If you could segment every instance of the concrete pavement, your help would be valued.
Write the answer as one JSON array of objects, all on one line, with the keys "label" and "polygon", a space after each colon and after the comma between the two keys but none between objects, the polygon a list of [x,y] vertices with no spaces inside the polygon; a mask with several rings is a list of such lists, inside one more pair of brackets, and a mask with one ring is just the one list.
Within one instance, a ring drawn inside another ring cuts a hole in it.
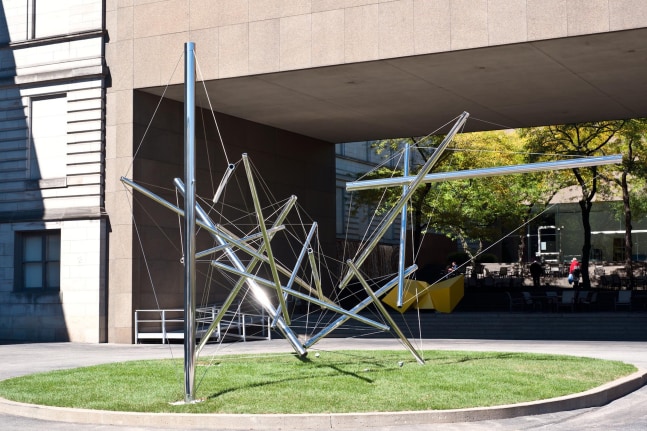
[{"label": "concrete pavement", "polygon": [[[439,412],[423,412],[335,415],[176,415],[120,413],[32,406],[0,400],[0,420],[5,431],[46,429],[57,430],[175,430],[179,429],[210,430],[253,429],[258,430],[281,429],[360,429],[374,431],[426,430],[535,429],[567,430],[574,429],[609,429],[630,431],[647,429],[647,415],[642,407],[647,400],[647,387],[643,387],[647,365],[647,342],[523,341],[467,340],[433,340],[420,340],[418,348],[446,350],[497,351],[516,351],[564,354],[619,360],[634,364],[642,370],[638,375],[577,396],[564,397],[554,400],[484,409],[470,409]],[[37,372],[140,359],[183,358],[182,345],[132,345],[53,343],[38,344],[0,345],[0,379]],[[205,354],[291,352],[291,347],[283,340],[209,345]],[[328,338],[318,343],[315,350],[362,349],[402,349],[401,345],[394,339],[340,339]]]}]

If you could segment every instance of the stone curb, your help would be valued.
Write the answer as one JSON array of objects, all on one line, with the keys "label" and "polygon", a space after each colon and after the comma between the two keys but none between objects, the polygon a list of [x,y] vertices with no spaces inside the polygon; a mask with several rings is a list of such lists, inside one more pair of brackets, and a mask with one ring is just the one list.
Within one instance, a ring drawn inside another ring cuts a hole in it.
[{"label": "stone curb", "polygon": [[101,425],[160,427],[184,429],[253,430],[286,430],[359,429],[378,426],[411,425],[463,422],[504,419],[601,406],[626,395],[647,384],[647,370],[640,370],[628,376],[587,391],[562,397],[524,403],[481,408],[446,410],[333,414],[287,414],[283,415],[267,414],[186,414],[121,412],[54,407],[21,403],[0,398],[0,413],[51,421]]}]

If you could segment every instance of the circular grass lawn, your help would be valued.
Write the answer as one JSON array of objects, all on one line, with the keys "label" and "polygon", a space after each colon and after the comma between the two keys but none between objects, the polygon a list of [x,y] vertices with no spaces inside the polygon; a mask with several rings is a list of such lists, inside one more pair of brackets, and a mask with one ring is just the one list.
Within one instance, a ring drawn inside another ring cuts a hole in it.
[{"label": "circular grass lawn", "polygon": [[542,354],[452,351],[423,351],[425,364],[421,365],[406,351],[313,351],[304,359],[292,354],[229,355],[201,358],[196,362],[195,383],[195,403],[176,403],[184,399],[184,368],[182,360],[158,360],[125,362],[29,375],[0,382],[0,396],[16,401],[43,405],[104,410],[140,412],[285,414],[296,413],[331,413],[432,410],[495,406],[552,398],[585,391],[635,372],[636,368],[625,363],[588,358]]}]

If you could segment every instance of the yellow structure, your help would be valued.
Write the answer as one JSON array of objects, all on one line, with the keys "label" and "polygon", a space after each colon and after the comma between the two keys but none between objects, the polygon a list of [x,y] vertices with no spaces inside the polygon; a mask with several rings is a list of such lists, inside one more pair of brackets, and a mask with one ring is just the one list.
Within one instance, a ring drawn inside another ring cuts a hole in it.
[{"label": "yellow structure", "polygon": [[397,294],[398,290],[397,286],[390,290],[384,297],[382,301],[396,310],[404,314],[412,305],[418,309],[434,309],[439,312],[448,313],[452,312],[464,295],[464,278],[461,274],[460,276],[450,278],[431,285],[423,281],[405,279],[405,285],[403,293],[403,307],[397,307]]}]

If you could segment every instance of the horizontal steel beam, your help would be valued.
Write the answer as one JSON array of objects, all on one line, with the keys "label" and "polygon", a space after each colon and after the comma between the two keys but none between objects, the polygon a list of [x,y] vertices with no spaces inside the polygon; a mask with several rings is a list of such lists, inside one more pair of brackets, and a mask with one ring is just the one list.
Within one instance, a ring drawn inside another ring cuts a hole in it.
[{"label": "horizontal steel beam", "polygon": [[[538,172],[552,170],[559,170],[621,163],[622,159],[621,153],[615,155],[573,159],[571,160],[563,160],[551,162],[545,162],[477,169],[459,171],[435,173],[429,174],[424,177],[422,182],[426,183],[483,177],[496,176],[524,173]],[[379,188],[401,186],[408,185],[417,177],[413,176],[400,177],[358,181],[346,183],[346,191],[355,191]]]}]

